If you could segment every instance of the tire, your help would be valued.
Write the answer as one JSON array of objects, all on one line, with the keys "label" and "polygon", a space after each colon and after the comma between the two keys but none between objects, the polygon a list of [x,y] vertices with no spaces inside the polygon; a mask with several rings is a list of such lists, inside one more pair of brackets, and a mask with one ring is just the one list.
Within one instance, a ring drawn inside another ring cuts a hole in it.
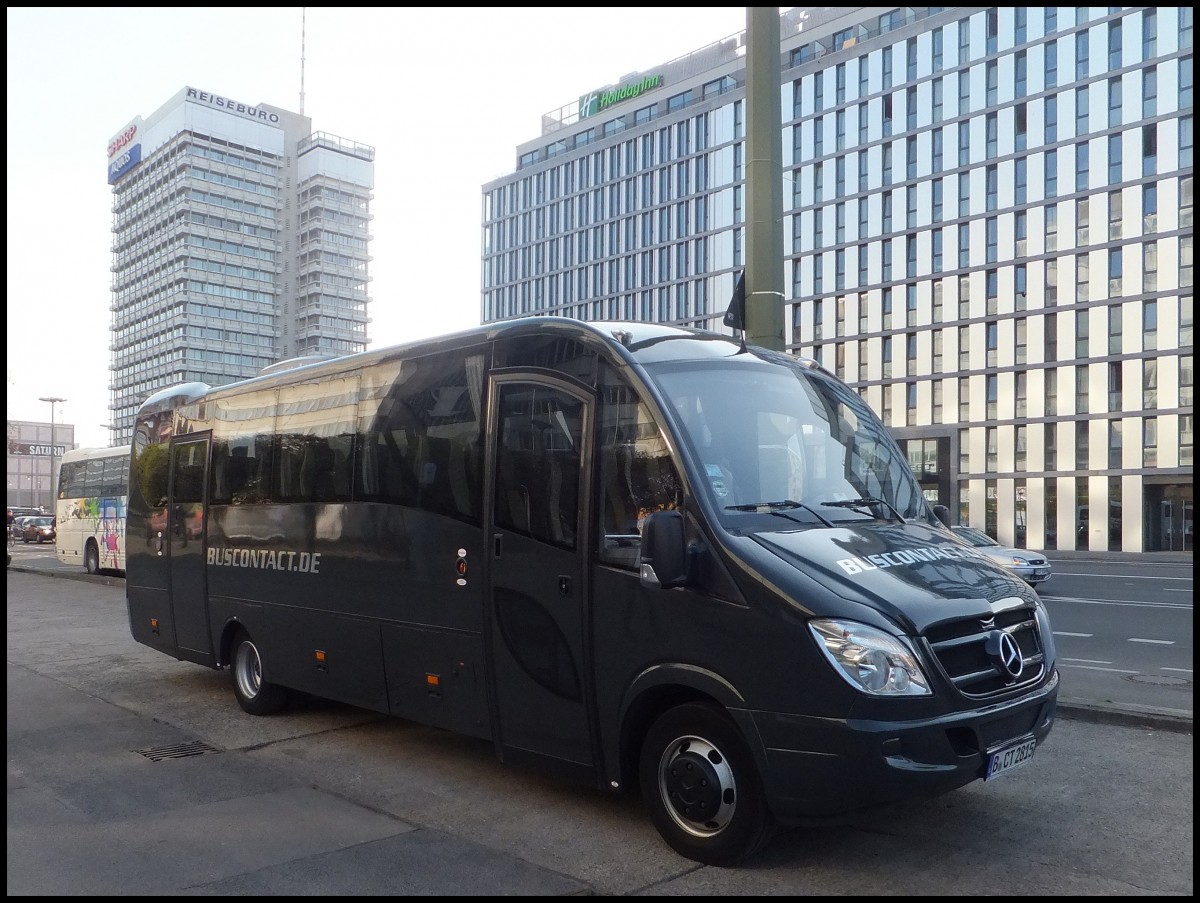
[{"label": "tire", "polygon": [[240,706],[247,713],[258,716],[275,714],[284,708],[288,700],[288,691],[282,687],[262,680],[262,662],[258,648],[246,631],[242,630],[235,636],[231,668],[235,695]]},{"label": "tire", "polygon": [[641,792],[655,826],[665,841],[682,856],[711,866],[733,866],[754,855],[770,838],[775,827],[749,747],[731,718],[715,705],[690,702],[667,711],[650,728],[642,746],[639,771]]},{"label": "tire", "polygon": [[90,541],[85,545],[84,556],[84,564],[86,572],[91,575],[99,574],[100,571],[98,547],[94,541]]}]

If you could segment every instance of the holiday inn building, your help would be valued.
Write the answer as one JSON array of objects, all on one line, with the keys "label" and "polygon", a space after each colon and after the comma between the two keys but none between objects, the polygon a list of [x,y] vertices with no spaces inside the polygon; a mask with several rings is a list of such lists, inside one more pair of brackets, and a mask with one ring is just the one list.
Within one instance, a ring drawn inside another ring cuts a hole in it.
[{"label": "holiday inn building", "polygon": [[[931,500],[1009,544],[1054,550],[1192,550],[1194,422],[1193,313],[1193,11],[1187,7],[874,7],[789,9],[780,18],[785,314],[787,350],[816,360],[854,386],[890,426]],[[745,32],[603,87],[581,85],[579,99],[543,116],[541,135],[517,148],[515,171],[483,186],[482,322],[536,315],[663,322],[725,331],[720,322],[746,258]]]}]

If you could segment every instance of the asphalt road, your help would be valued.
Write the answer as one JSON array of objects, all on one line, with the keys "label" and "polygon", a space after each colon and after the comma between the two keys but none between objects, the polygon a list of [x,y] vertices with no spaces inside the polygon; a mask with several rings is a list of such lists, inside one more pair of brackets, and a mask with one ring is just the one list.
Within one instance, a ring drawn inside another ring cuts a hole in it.
[{"label": "asphalt road", "polygon": [[501,764],[486,743],[347,706],[313,701],[272,718],[248,717],[235,704],[227,674],[175,660],[132,642],[120,578],[55,579],[10,568],[7,579],[8,895],[204,894],[209,895],[405,894],[410,895],[884,895],[1192,895],[1193,755],[1190,719],[1137,724],[1097,723],[1064,713],[1030,765],[994,782],[978,783],[946,796],[863,814],[838,827],[788,830],[742,869],[716,869],[680,858],[662,843],[638,800],[613,796]]}]

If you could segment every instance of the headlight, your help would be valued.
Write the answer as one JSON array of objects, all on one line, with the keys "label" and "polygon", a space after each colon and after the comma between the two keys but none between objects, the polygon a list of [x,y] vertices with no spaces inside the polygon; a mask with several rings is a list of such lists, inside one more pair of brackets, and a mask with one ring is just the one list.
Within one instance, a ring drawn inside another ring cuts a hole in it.
[{"label": "headlight", "polygon": [[898,638],[882,631],[853,621],[819,619],[810,622],[809,626],[825,655],[847,682],[857,690],[874,696],[915,696],[932,695],[928,682],[912,651]]},{"label": "headlight", "polygon": [[1017,556],[1013,556],[1013,566],[1027,566],[1029,563],[1027,559]]}]

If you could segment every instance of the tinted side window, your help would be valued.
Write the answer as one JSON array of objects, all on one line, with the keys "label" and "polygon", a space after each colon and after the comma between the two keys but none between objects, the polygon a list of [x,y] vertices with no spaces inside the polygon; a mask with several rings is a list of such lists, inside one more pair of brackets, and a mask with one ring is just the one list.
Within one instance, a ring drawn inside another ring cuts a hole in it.
[{"label": "tinted side window", "polygon": [[264,389],[237,397],[216,400],[209,406],[213,413],[213,453],[210,498],[211,504],[250,504],[269,501],[272,476],[272,434],[275,422],[276,394],[274,389]]},{"label": "tinted side window", "polygon": [[332,377],[279,389],[277,415],[278,443],[276,455],[274,499],[284,501],[327,502],[349,501],[351,494],[354,436],[356,428],[358,376]]},{"label": "tinted side window", "polygon": [[585,402],[560,389],[541,385],[520,383],[502,385],[499,390],[495,492],[495,525],[568,550],[575,549],[579,509],[579,487]]},{"label": "tinted side window", "polygon": [[598,558],[607,563],[632,568],[638,565],[642,521],[652,512],[677,508],[682,503],[682,488],[663,435],[634,389],[606,365],[602,365],[597,420],[597,467],[600,493],[598,542]]},{"label": "tinted side window", "polygon": [[482,406],[485,355],[483,347],[440,353],[410,360],[384,362],[363,373],[360,402],[355,498],[419,508],[478,524],[481,516]]}]

